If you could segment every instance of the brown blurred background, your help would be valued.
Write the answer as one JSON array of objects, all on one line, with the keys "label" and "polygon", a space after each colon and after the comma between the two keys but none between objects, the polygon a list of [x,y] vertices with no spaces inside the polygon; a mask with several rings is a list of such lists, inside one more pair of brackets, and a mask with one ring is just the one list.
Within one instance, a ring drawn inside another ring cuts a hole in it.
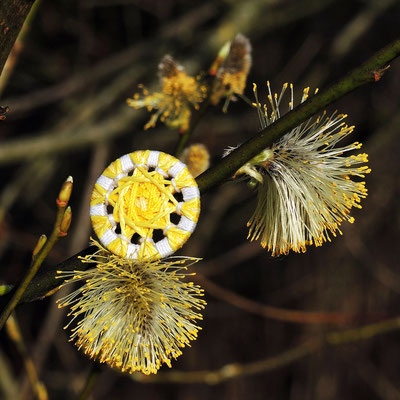
[{"label": "brown blurred background", "polygon": [[[0,123],[0,279],[14,284],[24,273],[39,234],[50,233],[55,214],[55,201],[60,185],[71,174],[75,183],[72,201],[73,221],[68,237],[57,244],[46,262],[52,266],[87,246],[91,231],[87,205],[95,179],[113,159],[137,149],[155,149],[171,153],[178,139],[177,133],[160,124],[146,132],[141,129],[150,116],[143,110],[137,111],[126,106],[126,99],[136,92],[139,82],[154,88],[157,84],[157,65],[162,56],[170,53],[194,74],[207,69],[221,46],[239,31],[249,37],[253,47],[253,63],[248,82],[257,82],[261,94],[268,79],[277,91],[284,82],[293,82],[298,100],[304,86],[323,88],[394,39],[399,30],[400,2],[392,0],[337,1],[327,0],[269,1],[97,0],[42,0],[25,41],[16,65],[0,98],[0,104],[11,107],[6,120]],[[195,270],[219,286],[209,291],[199,339],[174,363],[172,371],[218,370],[230,363],[246,364],[277,355],[327,333],[360,326],[375,318],[397,317],[400,304],[399,235],[400,222],[398,156],[400,152],[400,63],[398,59],[378,84],[366,86],[346,96],[331,107],[349,115],[347,123],[357,125],[351,139],[363,142],[373,172],[367,178],[368,195],[361,210],[354,210],[356,223],[343,225],[343,234],[324,246],[274,259],[258,244],[246,242],[246,224],[255,206],[254,195],[245,183],[228,183],[202,197],[202,214],[196,231],[181,253],[205,259]],[[189,378],[180,374],[180,382],[142,383],[102,365],[92,393],[92,399],[296,399],[400,399],[400,332],[393,332],[370,339],[322,349],[282,367],[218,382],[188,383]],[[26,343],[52,399],[75,399],[94,365],[69,342],[65,315],[54,306],[54,297],[18,307],[17,314]],[[236,101],[224,115],[221,105],[210,109],[193,134],[192,142],[205,143],[215,164],[227,146],[239,144],[258,131],[257,113],[242,101]],[[355,319],[343,325],[294,323],[267,318],[231,304],[234,293],[264,305],[294,310],[351,313]],[[27,399],[32,397],[25,378],[23,364],[13,343],[4,332],[0,333],[0,398]],[[251,97],[251,84],[245,94]]]}]

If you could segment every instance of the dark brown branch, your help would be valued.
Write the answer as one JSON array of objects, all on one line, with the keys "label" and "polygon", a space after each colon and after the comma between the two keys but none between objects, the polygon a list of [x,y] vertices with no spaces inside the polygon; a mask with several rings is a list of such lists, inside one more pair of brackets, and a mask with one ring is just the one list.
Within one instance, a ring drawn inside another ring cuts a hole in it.
[{"label": "dark brown branch", "polygon": [[265,129],[259,134],[251,138],[241,146],[226,157],[222,159],[220,163],[206,171],[197,178],[197,181],[201,191],[207,190],[223,182],[228,179],[243,165],[255,156],[278,140],[286,133],[317,113],[343,96],[366,84],[379,81],[388,67],[388,63],[400,55],[400,40],[396,40],[391,43],[373,55],[370,59],[324,90],[313,96],[308,100]]},{"label": "dark brown branch", "polygon": [[142,383],[182,383],[186,384],[201,383],[205,383],[213,385],[235,378],[269,372],[289,365],[321,350],[326,346],[330,347],[348,344],[365,340],[393,331],[398,330],[400,326],[400,317],[389,319],[380,322],[342,331],[328,333],[311,341],[308,341],[293,348],[282,352],[274,356],[243,364],[237,363],[228,364],[218,369],[213,370],[183,371],[176,370],[161,372],[155,375],[147,376],[140,374],[131,375],[133,379]]},{"label": "dark brown branch", "polygon": [[35,0],[2,0],[0,10],[0,75],[3,70],[4,66],[22,27],[27,16]]},{"label": "dark brown branch", "polygon": [[262,304],[253,300],[246,298],[218,285],[201,275],[197,275],[193,277],[194,281],[202,286],[207,293],[223,301],[247,312],[261,316],[265,318],[273,319],[286,322],[305,324],[319,324],[346,325],[355,324],[361,322],[381,320],[388,316],[383,313],[374,313],[362,314],[343,312],[306,311],[280,308]]}]

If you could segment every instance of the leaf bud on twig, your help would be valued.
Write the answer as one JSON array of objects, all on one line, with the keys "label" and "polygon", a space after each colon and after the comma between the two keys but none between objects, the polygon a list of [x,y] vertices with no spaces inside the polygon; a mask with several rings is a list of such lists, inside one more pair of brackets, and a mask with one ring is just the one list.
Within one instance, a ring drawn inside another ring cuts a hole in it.
[{"label": "leaf bud on twig", "polygon": [[69,176],[64,183],[59,193],[58,197],[56,201],[58,206],[61,207],[66,207],[70,198],[73,186],[73,180],[72,176]]},{"label": "leaf bud on twig", "polygon": [[32,258],[35,258],[39,253],[41,251],[47,240],[47,236],[44,234],[42,234],[39,238],[35,247],[32,253]]},{"label": "leaf bud on twig", "polygon": [[66,236],[71,223],[72,215],[71,207],[69,206],[68,206],[61,221],[59,233],[59,236]]}]

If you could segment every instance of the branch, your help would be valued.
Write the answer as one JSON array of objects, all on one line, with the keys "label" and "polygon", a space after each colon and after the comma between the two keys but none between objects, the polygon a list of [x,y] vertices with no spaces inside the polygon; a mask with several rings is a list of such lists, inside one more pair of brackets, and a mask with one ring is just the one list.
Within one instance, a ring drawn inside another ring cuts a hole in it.
[{"label": "branch", "polygon": [[201,191],[205,191],[221,183],[231,177],[238,169],[252,158],[281,138],[286,133],[317,113],[330,104],[359,87],[369,83],[376,82],[380,79],[385,70],[386,65],[400,55],[400,39],[394,41],[373,55],[371,58],[323,91],[313,96],[307,101],[300,105],[273,124],[264,129],[259,135],[255,136],[243,144],[229,155],[222,159],[220,163],[206,171],[197,178],[198,185]]},{"label": "branch", "polygon": [[7,59],[2,72],[0,76],[0,96],[2,95],[17,64],[21,53],[23,49],[29,32],[30,32],[31,26],[37,14],[38,10],[40,6],[41,0],[36,0],[31,8],[31,9],[25,20],[18,36]]},{"label": "branch", "polygon": [[190,372],[178,371],[159,372],[157,375],[149,376],[138,374],[131,375],[133,379],[142,383],[183,383],[187,384],[198,383],[217,384],[234,378],[264,373],[286,366],[318,351],[323,349],[326,346],[336,346],[366,340],[371,338],[400,328],[400,317],[399,317],[372,324],[366,325],[358,328],[329,333],[323,336],[322,338],[307,342],[289,350],[283,352],[275,356],[256,361],[242,364],[236,363],[228,364],[216,370],[188,371]]},{"label": "branch", "polygon": [[[199,188],[202,193],[223,182],[234,174],[239,168],[253,157],[278,140],[287,132],[295,127],[344,95],[363,85],[378,81],[387,68],[388,63],[400,55],[400,40],[396,40],[377,52],[366,62],[329,87],[302,104],[268,127],[259,134],[250,139],[215,166],[202,174],[197,179]],[[56,277],[56,270],[65,269],[84,269],[88,267],[78,259],[78,255],[91,253],[91,248],[87,248],[77,255],[70,258],[47,272],[36,277],[23,296],[22,301],[32,301],[45,295],[60,284]],[[3,298],[8,298],[6,294]]]},{"label": "branch", "polygon": [[190,121],[190,125],[188,130],[181,135],[174,152],[174,155],[179,158],[192,134],[199,123],[206,113],[210,105],[211,101],[211,94],[213,90],[215,83],[215,77],[210,77],[208,85],[208,93],[206,98],[203,102],[198,112],[193,115]]},{"label": "branch", "polygon": [[48,400],[47,390],[43,383],[39,379],[37,370],[29,353],[25,343],[23,337],[20,327],[15,315],[11,314],[6,324],[7,333],[10,338],[14,343],[24,363],[26,371],[35,399],[40,400]]},{"label": "branch", "polygon": [[334,312],[312,311],[306,311],[280,308],[262,304],[237,294],[216,284],[205,277],[198,274],[192,278],[197,283],[205,290],[207,294],[211,294],[212,296],[247,312],[267,318],[286,322],[304,324],[319,324],[346,325],[359,323],[361,321],[370,322],[384,319],[383,313],[364,313]]},{"label": "branch", "polygon": [[15,42],[27,16],[35,0],[2,0],[0,10],[0,75]]},{"label": "branch", "polygon": [[15,308],[21,301],[27,289],[44,261],[56,242],[62,237],[66,236],[71,222],[71,208],[67,206],[72,190],[72,177],[69,177],[62,186],[57,199],[57,214],[52,233],[48,240],[45,234],[41,236],[33,252],[31,264],[22,280],[12,292],[12,296],[9,302],[1,312],[0,317],[0,331]]},{"label": "branch", "polygon": [[[68,151],[76,149],[80,149],[85,146],[105,141],[118,136],[124,134],[131,121],[137,118],[137,114],[131,112],[127,107],[123,107],[112,116],[103,119],[101,124],[89,125],[91,126],[84,125],[71,129],[71,135],[54,135],[55,129],[51,129],[48,133],[40,136],[17,139],[2,144],[0,151],[0,165],[22,160],[28,161],[44,155],[54,155],[62,151]],[[119,118],[114,117],[118,113]],[[71,127],[67,126],[68,130]]]}]

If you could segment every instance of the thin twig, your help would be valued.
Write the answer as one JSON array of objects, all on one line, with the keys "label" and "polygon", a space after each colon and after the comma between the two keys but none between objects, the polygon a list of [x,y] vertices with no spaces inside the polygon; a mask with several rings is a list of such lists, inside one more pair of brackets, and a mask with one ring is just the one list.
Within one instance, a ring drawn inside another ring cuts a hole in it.
[{"label": "thin twig", "polygon": [[211,93],[212,95],[215,80],[215,76],[210,78],[208,93],[206,98],[201,105],[199,111],[191,118],[190,125],[187,131],[181,135],[177,145],[174,153],[176,157],[179,157],[184,149],[189,139],[193,133],[198,124],[205,115],[210,105]]},{"label": "thin twig", "polygon": [[362,321],[380,320],[384,318],[385,314],[358,314],[342,312],[323,312],[305,311],[280,308],[262,304],[244,297],[218,285],[201,275],[197,275],[192,278],[203,287],[207,293],[236,307],[253,314],[259,315],[266,318],[287,322],[305,324],[326,324],[341,325],[352,324]]},{"label": "thin twig", "polygon": [[101,372],[101,367],[97,364],[93,364],[92,368],[89,373],[86,380],[85,385],[81,393],[78,398],[80,400],[87,400],[90,395],[97,380],[98,379]]},{"label": "thin twig", "polygon": [[[101,124],[95,125],[86,124],[76,130],[76,134],[67,136],[54,136],[52,129],[48,134],[33,138],[29,138],[12,141],[3,144],[0,150],[0,164],[4,164],[24,160],[31,160],[40,155],[54,155],[59,152],[67,150],[81,149],[89,145],[114,138],[125,133],[128,128],[137,118],[137,114],[132,112],[126,107],[117,110],[114,115],[103,120]],[[28,147],[32,152],[27,152]]]},{"label": "thin twig", "polygon": [[373,0],[365,4],[365,7],[350,20],[349,20],[340,33],[333,42],[331,48],[332,54],[334,58],[340,57],[341,58],[353,48],[355,44],[366,32],[370,31],[377,18],[378,18],[390,7],[396,4],[397,0]]},{"label": "thin twig", "polygon": [[388,63],[400,55],[400,40],[396,40],[377,52],[367,61],[330,86],[326,89],[321,91],[269,126],[235,150],[213,167],[206,171],[197,178],[198,185],[201,191],[205,191],[221,183],[232,176],[238,169],[252,158],[281,138],[286,133],[317,113],[327,106],[346,94],[366,84],[379,81]]},{"label": "thin twig", "polygon": [[116,53],[112,54],[107,58],[98,62],[98,63],[76,73],[64,81],[45,88],[16,97],[5,99],[5,103],[12,109],[13,113],[23,113],[56,102],[73,95],[85,89],[91,84],[102,81],[109,76],[132,65],[138,64],[139,60],[141,65],[144,59],[154,52],[152,50],[161,40],[164,41],[186,35],[194,29],[215,16],[216,8],[215,4],[205,3],[204,5],[188,12],[188,13],[175,19],[171,20],[169,24],[163,26],[154,38],[140,41],[140,43]]},{"label": "thin twig", "polygon": [[64,233],[61,228],[64,217],[65,216],[67,203],[63,204],[59,203],[57,209],[56,219],[51,236],[46,242],[38,254],[33,259],[28,271],[22,281],[17,287],[10,300],[2,312],[0,318],[0,331],[7,320],[23,296],[24,293],[50,251],[57,241]]},{"label": "thin twig", "polygon": [[399,317],[356,328],[337,332],[332,332],[325,335],[322,338],[307,342],[289,350],[287,350],[275,356],[253,362],[240,364],[236,363],[228,364],[215,370],[206,370],[187,372],[177,370],[166,372],[160,372],[156,375],[150,376],[145,376],[141,374],[136,374],[132,375],[133,379],[142,383],[181,383],[190,384],[197,383],[218,384],[234,378],[264,373],[281,368],[301,359],[318,351],[327,346],[336,346],[361,341],[396,330],[400,328],[400,317]]},{"label": "thin twig", "polygon": [[[74,254],[87,243],[87,239],[90,233],[90,219],[87,212],[87,205],[90,200],[92,188],[107,159],[109,148],[104,144],[99,144],[93,150],[93,154],[84,186],[85,190],[80,200],[79,210],[74,217],[74,225],[70,233],[71,238],[70,245],[68,249],[68,254]],[[58,291],[53,298],[50,306],[46,315],[42,320],[41,325],[32,354],[33,359],[37,370],[40,373],[47,358],[50,350],[54,342],[54,337],[59,331],[60,324],[68,310],[59,308],[56,300],[68,295],[74,288],[65,286]],[[20,399],[25,399],[28,387],[28,382],[24,381],[22,385]]]},{"label": "thin twig", "polygon": [[0,349],[0,372],[1,370],[0,379],[0,391],[1,395],[3,395],[5,399],[16,399],[19,388],[15,374],[9,362],[9,357],[6,357],[4,353]]},{"label": "thin twig", "polygon": [[24,362],[28,378],[34,394],[36,399],[41,400],[47,400],[48,398],[46,387],[39,380],[37,372],[33,362],[27,350],[17,321],[13,313],[8,319],[6,325],[7,332],[8,334],[15,344]]},{"label": "thin twig", "polygon": [[371,393],[375,392],[376,397],[380,399],[391,400],[396,400],[400,399],[400,391],[397,384],[397,379],[393,383],[386,374],[384,370],[375,366],[373,362],[365,357],[360,356],[361,361],[358,361],[356,365],[354,365],[354,360],[347,358],[344,361],[348,363],[349,367],[356,371],[361,378],[370,389]]},{"label": "thin twig", "polygon": [[239,265],[244,262],[256,257],[262,253],[265,253],[265,249],[258,245],[247,241],[239,245],[234,247],[226,252],[221,254],[214,258],[201,263],[192,267],[192,270],[203,276],[214,276],[226,272],[227,270]]}]

